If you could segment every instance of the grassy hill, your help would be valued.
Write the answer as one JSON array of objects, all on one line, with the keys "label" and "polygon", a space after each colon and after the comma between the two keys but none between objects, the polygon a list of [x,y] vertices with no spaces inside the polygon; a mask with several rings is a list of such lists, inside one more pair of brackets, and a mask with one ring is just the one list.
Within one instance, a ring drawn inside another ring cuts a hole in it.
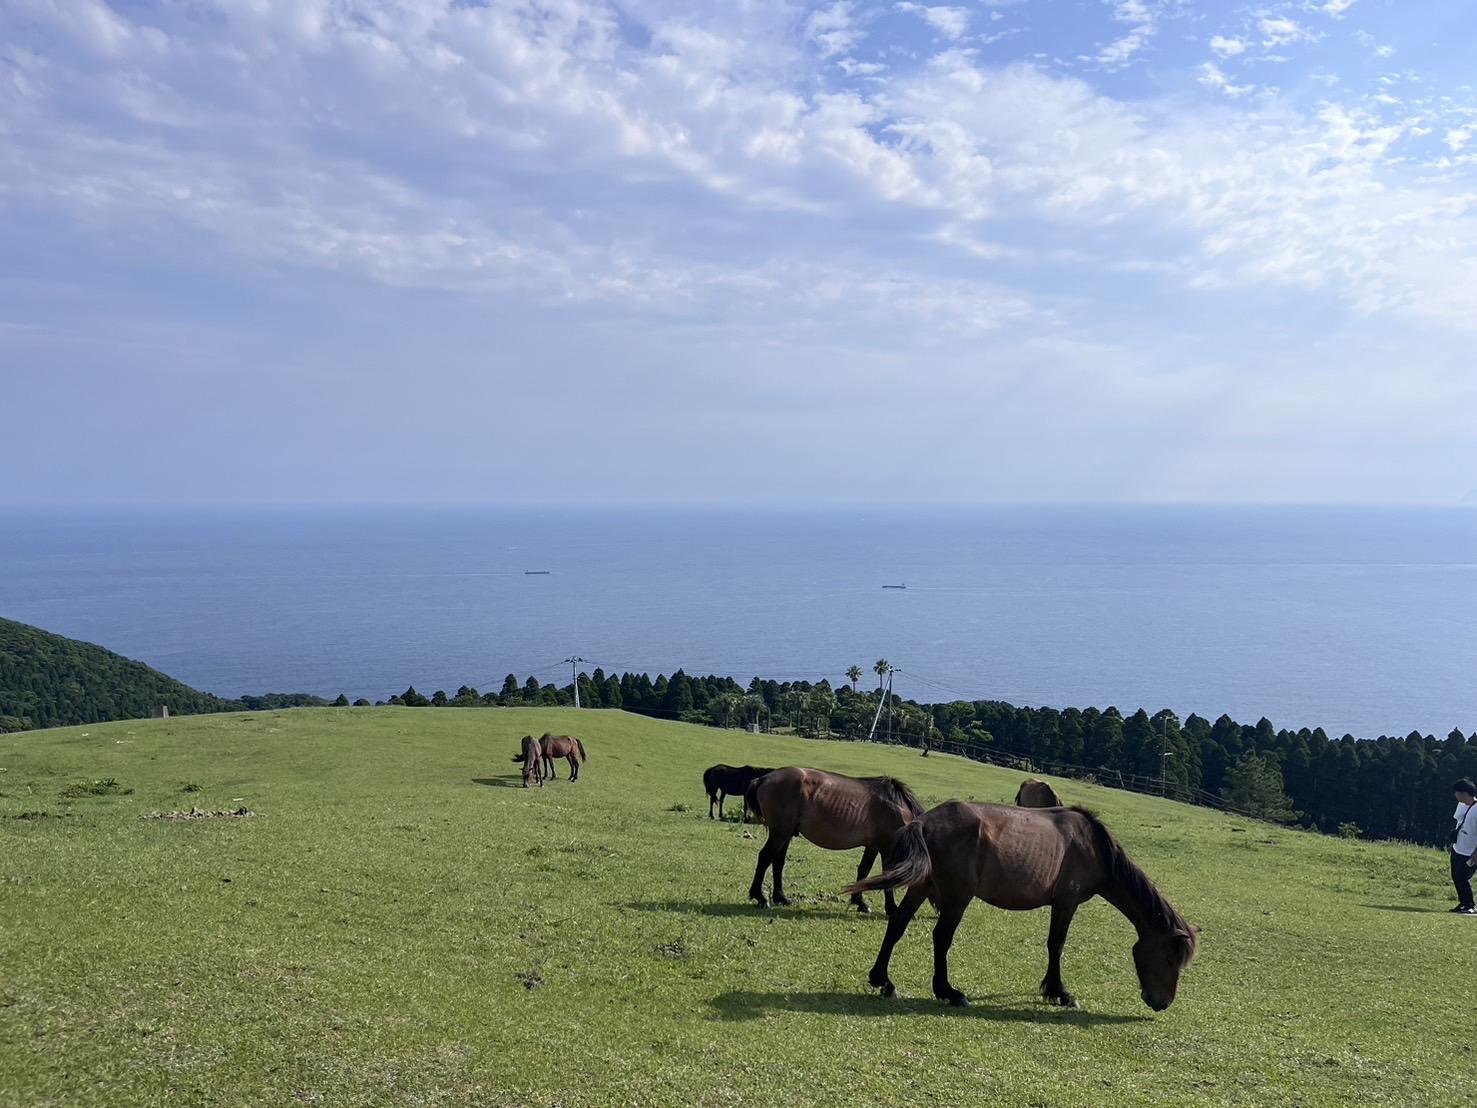
[{"label": "grassy hill", "polygon": [[[1469,985],[1477,970],[1477,923],[1449,915],[1444,859],[1436,850],[1328,839],[1130,794],[1056,781],[1065,798],[1096,806],[1134,856],[1204,936],[1175,1006],[1156,1016],[1139,1001],[1128,922],[1099,900],[1080,910],[1065,955],[1065,979],[1085,1005],[1080,1013],[1047,1007],[1034,996],[1045,962],[1046,915],[971,907],[954,946],[952,976],[976,1006],[947,1010],[929,996],[931,909],[923,910],[892,961],[903,999],[886,1003],[863,985],[886,923],[881,912],[858,918],[837,895],[858,859],[796,843],[786,873],[795,908],[760,913],[743,900],[759,844],[744,827],[707,821],[699,774],[711,762],[799,763],[906,778],[929,804],[950,797],[1008,800],[1019,775],[953,758],[856,744],[741,735],[606,712],[524,709],[437,712],[393,708],[224,715],[96,725],[0,739],[0,1104],[245,1103],[576,1105],[832,1105],[842,1103],[1089,1105],[1449,1103],[1473,1073]],[[514,788],[514,738],[548,729],[581,734],[591,753],[580,782]],[[167,821],[145,815],[190,808],[255,811],[250,817]]]},{"label": "grassy hill", "polygon": [[164,704],[175,714],[218,712],[241,706],[195,690],[148,666],[92,644],[64,637],[12,620],[0,619],[0,732],[116,719],[146,718]]}]

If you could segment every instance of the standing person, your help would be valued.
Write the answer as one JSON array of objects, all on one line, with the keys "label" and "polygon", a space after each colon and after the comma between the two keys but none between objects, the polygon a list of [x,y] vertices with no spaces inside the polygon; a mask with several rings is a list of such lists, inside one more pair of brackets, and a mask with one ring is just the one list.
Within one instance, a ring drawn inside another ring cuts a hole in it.
[{"label": "standing person", "polygon": [[1473,871],[1477,866],[1477,785],[1469,778],[1462,778],[1452,786],[1457,803],[1450,852],[1451,875],[1460,901],[1452,911],[1464,915],[1477,915],[1477,908],[1474,904],[1472,884]]}]

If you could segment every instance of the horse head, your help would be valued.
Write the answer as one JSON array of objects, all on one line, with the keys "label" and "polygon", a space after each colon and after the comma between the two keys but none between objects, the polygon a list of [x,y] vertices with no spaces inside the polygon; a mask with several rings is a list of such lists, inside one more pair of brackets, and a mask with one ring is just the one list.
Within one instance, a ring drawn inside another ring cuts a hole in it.
[{"label": "horse head", "polygon": [[1188,930],[1177,928],[1167,931],[1142,935],[1133,948],[1133,955],[1141,986],[1141,995],[1146,1005],[1155,1011],[1164,1011],[1174,1002],[1180,975],[1197,953],[1199,929],[1187,924]]}]

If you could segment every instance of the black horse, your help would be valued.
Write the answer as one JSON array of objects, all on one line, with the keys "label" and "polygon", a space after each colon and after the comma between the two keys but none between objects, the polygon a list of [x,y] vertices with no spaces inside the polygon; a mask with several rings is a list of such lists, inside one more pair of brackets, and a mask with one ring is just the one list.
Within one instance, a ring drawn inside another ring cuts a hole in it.
[{"label": "black horse", "polygon": [[719,821],[723,819],[723,803],[728,796],[737,795],[744,799],[741,818],[746,822],[748,814],[746,794],[748,788],[756,780],[773,771],[769,768],[749,766],[736,767],[724,764],[717,764],[707,769],[703,776],[704,787],[710,799],[710,820],[713,816],[713,808],[716,801]]}]

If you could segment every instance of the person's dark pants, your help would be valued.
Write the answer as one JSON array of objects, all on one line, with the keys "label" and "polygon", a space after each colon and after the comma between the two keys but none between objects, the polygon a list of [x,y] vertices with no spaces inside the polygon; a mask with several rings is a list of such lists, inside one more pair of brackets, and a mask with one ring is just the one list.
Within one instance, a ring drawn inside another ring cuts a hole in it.
[{"label": "person's dark pants", "polygon": [[1450,850],[1451,874],[1459,899],[1460,907],[1469,908],[1474,907],[1473,891],[1471,881],[1473,871],[1469,864],[1470,858]]}]

